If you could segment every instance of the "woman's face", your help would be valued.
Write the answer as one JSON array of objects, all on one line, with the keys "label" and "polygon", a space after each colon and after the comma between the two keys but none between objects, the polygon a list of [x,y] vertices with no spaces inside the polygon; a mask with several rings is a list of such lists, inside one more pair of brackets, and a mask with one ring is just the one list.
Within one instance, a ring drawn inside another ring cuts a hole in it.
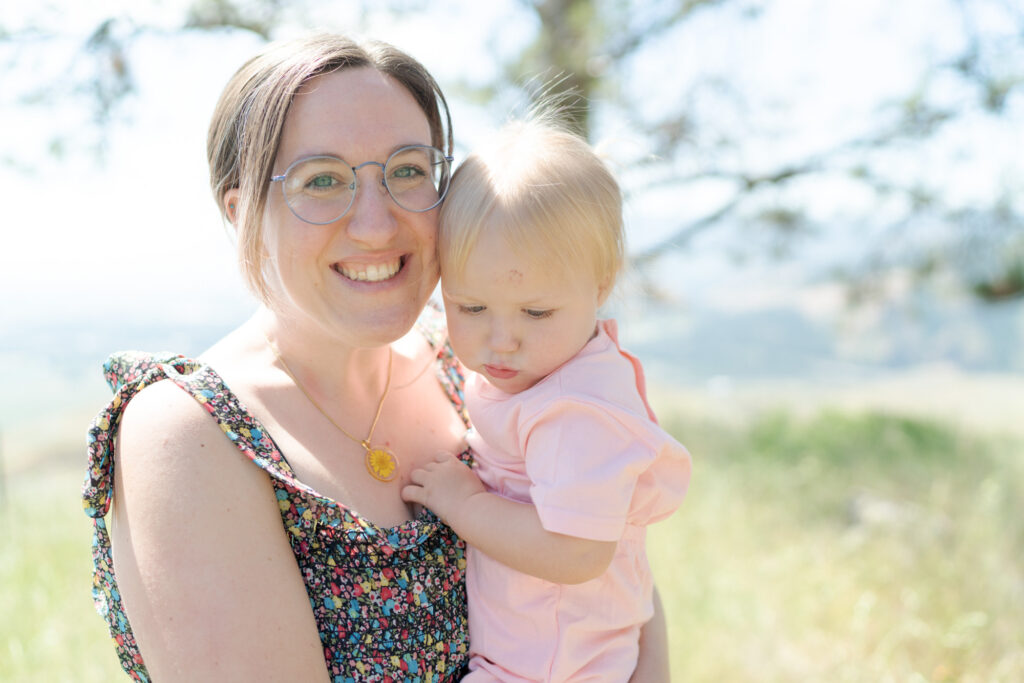
[{"label": "woman's face", "polygon": [[[358,187],[353,203],[345,215],[326,226],[302,222],[288,208],[279,182],[271,185],[264,215],[265,273],[275,310],[290,323],[304,330],[317,327],[355,347],[377,346],[398,339],[411,328],[438,281],[438,266],[435,253],[438,209],[416,214],[401,208],[393,201],[381,183],[381,166],[367,165],[357,171]],[[431,133],[427,119],[409,92],[393,79],[371,68],[354,68],[315,77],[300,90],[288,111],[272,173],[279,176],[297,159],[319,155],[335,155],[354,167],[369,161],[383,162],[398,148],[409,145],[431,145]]]}]

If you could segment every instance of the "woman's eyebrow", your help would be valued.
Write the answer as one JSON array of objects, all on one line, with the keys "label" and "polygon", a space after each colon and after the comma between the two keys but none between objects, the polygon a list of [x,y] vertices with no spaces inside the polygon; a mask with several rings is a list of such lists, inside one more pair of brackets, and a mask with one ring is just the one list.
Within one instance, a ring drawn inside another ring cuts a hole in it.
[{"label": "woman's eyebrow", "polygon": [[[359,160],[356,164],[368,161],[378,161],[382,163],[393,154],[399,150],[408,147],[433,147],[432,143],[428,142],[403,142],[391,148],[383,159]],[[295,156],[289,163],[290,164],[302,159],[321,156],[338,158],[348,163],[354,163],[346,157],[339,155],[334,151],[313,151]]]}]

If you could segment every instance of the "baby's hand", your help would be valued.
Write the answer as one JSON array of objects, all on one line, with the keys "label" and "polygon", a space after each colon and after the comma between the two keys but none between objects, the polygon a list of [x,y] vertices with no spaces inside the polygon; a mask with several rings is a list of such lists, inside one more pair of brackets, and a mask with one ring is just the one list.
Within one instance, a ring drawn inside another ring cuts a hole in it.
[{"label": "baby's hand", "polygon": [[460,460],[446,451],[436,454],[433,461],[411,472],[410,483],[401,490],[404,501],[418,503],[429,508],[439,517],[458,531],[453,521],[470,498],[479,493],[486,493],[485,488],[475,473]]}]

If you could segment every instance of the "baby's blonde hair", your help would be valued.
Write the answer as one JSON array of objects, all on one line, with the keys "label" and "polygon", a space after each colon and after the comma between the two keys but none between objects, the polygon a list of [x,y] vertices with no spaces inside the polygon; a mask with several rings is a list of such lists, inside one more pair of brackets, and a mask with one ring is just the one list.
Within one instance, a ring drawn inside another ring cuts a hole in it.
[{"label": "baby's blonde hair", "polygon": [[440,214],[439,253],[443,273],[461,274],[483,230],[498,232],[506,241],[510,249],[568,272],[592,272],[604,295],[611,291],[624,261],[621,190],[614,176],[588,143],[564,127],[552,116],[535,114],[526,120],[507,123],[481,148],[470,155],[457,169]]}]

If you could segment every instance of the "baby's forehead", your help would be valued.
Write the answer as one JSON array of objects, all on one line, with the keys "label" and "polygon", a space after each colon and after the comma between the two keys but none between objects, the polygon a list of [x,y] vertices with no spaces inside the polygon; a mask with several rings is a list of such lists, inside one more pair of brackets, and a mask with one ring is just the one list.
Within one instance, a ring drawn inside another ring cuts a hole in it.
[{"label": "baby's forehead", "polygon": [[551,272],[545,269],[531,268],[514,264],[493,264],[494,267],[475,267],[470,261],[465,268],[458,270],[452,267],[442,268],[441,275],[442,289],[450,293],[471,293],[485,289],[497,291],[541,290],[558,288],[561,278],[545,274]]},{"label": "baby's forehead", "polygon": [[592,255],[581,250],[575,254],[563,249],[555,249],[543,242],[529,239],[535,232],[526,230],[526,239],[519,239],[524,236],[514,231],[492,229],[491,225],[475,233],[475,239],[464,242],[457,249],[445,250],[443,246],[439,255],[442,281],[463,281],[466,287],[479,287],[483,285],[524,289],[542,289],[547,288],[584,290],[591,286],[601,288]]},{"label": "baby's forehead", "polygon": [[587,272],[573,272],[557,267],[535,267],[536,264],[491,264],[495,267],[474,267],[471,262],[462,272],[453,272],[452,268],[441,270],[441,291],[446,298],[458,301],[517,307],[553,307],[575,296],[588,296],[591,291],[598,293],[600,288],[593,275]]}]

